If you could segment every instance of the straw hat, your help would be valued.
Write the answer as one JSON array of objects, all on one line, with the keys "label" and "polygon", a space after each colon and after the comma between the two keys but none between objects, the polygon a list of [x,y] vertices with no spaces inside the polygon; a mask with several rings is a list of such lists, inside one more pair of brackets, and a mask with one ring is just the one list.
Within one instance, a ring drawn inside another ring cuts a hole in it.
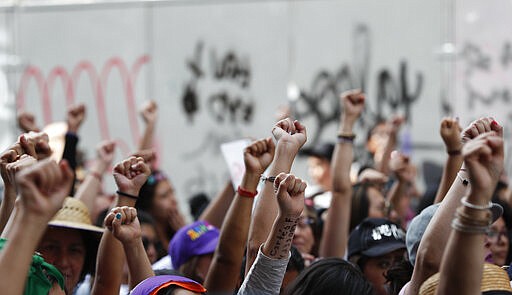
[{"label": "straw hat", "polygon": [[[512,288],[510,285],[508,274],[502,268],[498,266],[493,264],[485,263],[483,267],[483,274],[481,284],[481,292],[494,291],[504,291],[512,293]],[[439,286],[440,273],[436,273],[428,279],[421,285],[419,293],[421,295],[428,295],[435,294],[438,284]]]},{"label": "straw hat", "polygon": [[48,224],[49,226],[56,227],[61,227],[82,230],[92,234],[100,238],[104,230],[105,229],[92,225],[90,215],[88,209],[84,203],[77,199],[71,197],[67,197],[64,202],[63,206]]}]

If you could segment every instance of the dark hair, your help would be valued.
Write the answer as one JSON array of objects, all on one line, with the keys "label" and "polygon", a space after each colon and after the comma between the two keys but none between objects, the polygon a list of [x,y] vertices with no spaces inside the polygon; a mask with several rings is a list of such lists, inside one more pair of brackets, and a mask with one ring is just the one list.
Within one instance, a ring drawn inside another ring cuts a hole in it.
[{"label": "dark hair", "polygon": [[143,210],[137,210],[137,216],[139,221],[141,225],[144,224],[149,224],[154,227],[155,226],[155,222],[153,218],[150,214]]},{"label": "dark hair", "polygon": [[141,188],[139,192],[139,197],[136,202],[135,208],[138,210],[142,210],[148,212],[152,212],[152,206],[154,197],[156,190],[157,185],[162,180],[157,176],[164,175],[158,170],[153,170],[147,180]]},{"label": "dark hair", "polygon": [[97,236],[86,231],[79,230],[83,240],[86,250],[85,256],[84,263],[80,277],[79,282],[82,282],[87,274],[95,275],[96,260],[99,243]]},{"label": "dark hair", "polygon": [[290,253],[291,251],[291,255],[287,265],[286,271],[291,271],[296,270],[299,274],[305,267],[304,260],[301,254],[295,246],[291,246]]},{"label": "dark hair", "polygon": [[308,225],[310,226],[314,237],[314,244],[310,254],[311,254],[316,257],[318,256],[318,252],[319,246],[321,240],[322,232],[322,227],[321,218],[320,218],[318,213],[314,207],[306,204],[304,210],[307,217],[312,219],[314,221]]},{"label": "dark hair", "polygon": [[359,270],[350,263],[340,258],[326,258],[315,262],[298,276],[293,283],[289,286],[285,292],[288,295],[306,295],[304,294],[313,295],[338,294],[342,293],[348,295],[373,295],[373,290],[372,285],[366,280],[360,270]]},{"label": "dark hair", "polygon": [[413,269],[414,269],[408,259],[406,259],[394,265],[386,272],[385,276],[389,285],[389,295],[398,295],[400,291],[406,283],[410,281],[412,277]]},{"label": "dark hair", "polygon": [[206,208],[210,202],[210,201],[208,197],[205,193],[197,193],[190,198],[188,202],[189,204],[190,213],[195,221],[197,221],[199,217]]},{"label": "dark hair", "polygon": [[350,226],[349,230],[350,232],[359,224],[366,218],[368,217],[369,211],[369,204],[370,206],[368,195],[368,191],[369,183],[358,183],[353,186],[353,190],[351,207],[350,222]]}]

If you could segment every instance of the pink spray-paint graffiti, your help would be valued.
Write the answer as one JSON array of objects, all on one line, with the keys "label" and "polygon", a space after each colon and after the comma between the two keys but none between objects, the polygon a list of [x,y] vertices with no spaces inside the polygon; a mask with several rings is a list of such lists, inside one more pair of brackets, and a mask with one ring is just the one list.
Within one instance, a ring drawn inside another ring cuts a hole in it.
[{"label": "pink spray-paint graffiti", "polygon": [[[95,99],[95,104],[100,130],[100,135],[103,140],[111,139],[105,103],[108,80],[111,72],[116,68],[119,72],[124,90],[126,106],[128,111],[127,116],[131,131],[133,144],[136,145],[139,140],[140,134],[137,122],[137,117],[135,97],[135,88],[138,76],[142,66],[149,62],[150,58],[148,55],[138,57],[130,69],[120,57],[113,57],[106,61],[99,73],[91,62],[86,60],[80,61],[73,69],[70,74],[64,67],[60,66],[54,67],[45,78],[42,72],[37,66],[31,65],[27,67],[22,75],[17,96],[17,106],[18,110],[23,110],[26,106],[26,93],[32,79],[33,79],[40,94],[40,98],[42,106],[44,124],[50,124],[53,120],[53,116],[51,106],[52,95],[55,84],[59,77],[64,90],[66,106],[72,106],[75,102],[76,87],[83,72],[88,76]],[[117,140],[121,148],[126,154],[129,150],[127,142],[117,139]]]}]

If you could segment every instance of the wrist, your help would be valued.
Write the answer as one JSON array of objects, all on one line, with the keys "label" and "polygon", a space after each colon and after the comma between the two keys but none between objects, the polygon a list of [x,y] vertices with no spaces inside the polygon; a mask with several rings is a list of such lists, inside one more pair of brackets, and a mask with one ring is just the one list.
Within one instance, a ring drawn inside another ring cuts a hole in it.
[{"label": "wrist", "polygon": [[354,123],[355,125],[355,120],[347,119],[342,119],[342,123],[339,129],[340,132],[338,133],[351,133],[353,129]]},{"label": "wrist", "polygon": [[259,182],[261,177],[261,174],[257,174],[252,172],[246,172],[244,175],[240,184],[240,187],[246,190],[251,191],[256,191]]}]

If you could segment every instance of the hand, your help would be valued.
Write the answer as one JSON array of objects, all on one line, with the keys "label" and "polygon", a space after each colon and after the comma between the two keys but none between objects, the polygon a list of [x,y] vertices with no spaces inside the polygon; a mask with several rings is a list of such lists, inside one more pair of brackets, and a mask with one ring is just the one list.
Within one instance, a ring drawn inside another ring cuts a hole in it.
[{"label": "hand", "polygon": [[20,171],[16,176],[16,181],[20,195],[20,208],[23,216],[28,216],[37,217],[44,225],[53,217],[62,206],[64,199],[68,196],[69,190],[73,181],[73,172],[65,160],[62,161],[58,164],[50,158],[39,162],[27,168]]},{"label": "hand", "polygon": [[361,183],[367,183],[382,184],[386,184],[388,180],[388,178],[385,174],[381,172],[371,168],[368,168],[363,170],[360,174],[358,178]]},{"label": "hand", "polygon": [[140,224],[137,217],[137,210],[132,207],[122,206],[124,207],[116,207],[112,209],[109,214],[105,217],[104,224],[107,229],[112,232],[113,236],[117,239],[124,244],[129,244],[141,239],[141,229]]},{"label": "hand", "polygon": [[37,163],[37,160],[33,157],[26,154],[24,154],[17,160],[13,162],[6,164],[6,167],[5,167],[8,178],[8,182],[12,184],[15,184],[16,175],[23,169],[27,168]]},{"label": "hand", "polygon": [[340,97],[341,98],[341,102],[343,106],[343,112],[342,116],[344,121],[347,120],[347,122],[345,123],[354,124],[361,114],[364,109],[365,103],[365,94],[360,91],[362,90],[348,90],[350,91],[343,92]]},{"label": "hand", "polygon": [[306,129],[298,120],[292,121],[289,117],[276,123],[272,130],[272,134],[278,143],[278,145],[284,145],[292,147],[296,153],[303,146],[307,139]]},{"label": "hand", "polygon": [[457,119],[449,118],[444,118],[441,123],[440,132],[441,136],[443,140],[447,151],[460,151],[462,145],[461,132],[462,130]]},{"label": "hand", "polygon": [[408,156],[397,151],[393,151],[390,156],[390,163],[389,161],[390,170],[395,173],[399,181],[410,183],[413,182],[415,175],[415,171],[414,166],[410,164],[410,160]]},{"label": "hand", "polygon": [[275,150],[275,146],[273,141],[271,138],[267,138],[256,141],[244,149],[244,161],[247,173],[251,173],[257,175],[261,175],[267,168],[271,163],[273,159]]},{"label": "hand", "polygon": [[[8,187],[13,189],[15,186],[15,182],[9,177],[9,173],[7,169],[7,165],[14,162],[18,159],[19,155],[22,151],[20,146],[15,144],[9,148],[0,155],[0,173],[2,178],[4,182],[4,186],[7,188]],[[18,149],[15,148],[18,147]]]},{"label": "hand", "polygon": [[475,138],[481,134],[491,131],[495,131],[499,137],[503,135],[503,128],[491,117],[484,117],[474,121],[467,127],[463,130],[462,135],[462,143],[464,144],[471,140],[471,139]]},{"label": "hand", "polygon": [[98,161],[102,162],[103,165],[104,163],[105,168],[111,165],[113,159],[115,154],[115,149],[116,145],[114,141],[104,141],[99,144],[99,145],[96,150],[96,157]]},{"label": "hand", "polygon": [[143,158],[145,163],[149,164],[152,169],[155,168],[157,157],[156,152],[152,149],[144,149],[146,150],[141,150],[134,152],[131,156]]},{"label": "hand", "polygon": [[140,112],[143,119],[146,124],[153,124],[156,122],[158,114],[158,107],[155,101],[148,101],[144,106]]},{"label": "hand", "polygon": [[120,191],[133,195],[138,196],[141,187],[145,183],[151,172],[149,166],[145,163],[143,159],[139,157],[130,157],[115,165],[113,175],[117,186]]},{"label": "hand", "polygon": [[394,115],[387,123],[387,128],[390,136],[396,136],[398,133],[402,125],[405,121],[405,119],[403,116],[399,115]]},{"label": "hand", "polygon": [[503,170],[504,160],[504,147],[503,138],[495,132],[488,132],[479,135],[465,144],[462,151],[464,159],[468,172],[471,185],[471,194],[478,196],[487,202],[491,199],[498,181]]},{"label": "hand", "polygon": [[299,218],[304,208],[304,193],[306,186],[306,182],[295,176],[291,174],[280,173],[276,178],[274,184],[275,189],[277,193],[277,197],[279,208],[280,215],[295,218]]},{"label": "hand", "polygon": [[49,138],[47,134],[43,132],[30,132],[27,134],[23,134],[20,136],[18,141],[24,152],[25,153],[30,155],[39,160],[47,158],[51,156],[52,151],[49,145]]},{"label": "hand", "polygon": [[36,124],[35,120],[35,116],[32,113],[23,111],[18,114],[17,119],[19,128],[24,132],[27,133],[31,131],[39,132],[40,131]]},{"label": "hand", "polygon": [[69,108],[67,114],[67,119],[68,131],[70,132],[77,133],[77,132],[83,121],[85,117],[86,109],[85,105],[83,104],[79,104]]}]

